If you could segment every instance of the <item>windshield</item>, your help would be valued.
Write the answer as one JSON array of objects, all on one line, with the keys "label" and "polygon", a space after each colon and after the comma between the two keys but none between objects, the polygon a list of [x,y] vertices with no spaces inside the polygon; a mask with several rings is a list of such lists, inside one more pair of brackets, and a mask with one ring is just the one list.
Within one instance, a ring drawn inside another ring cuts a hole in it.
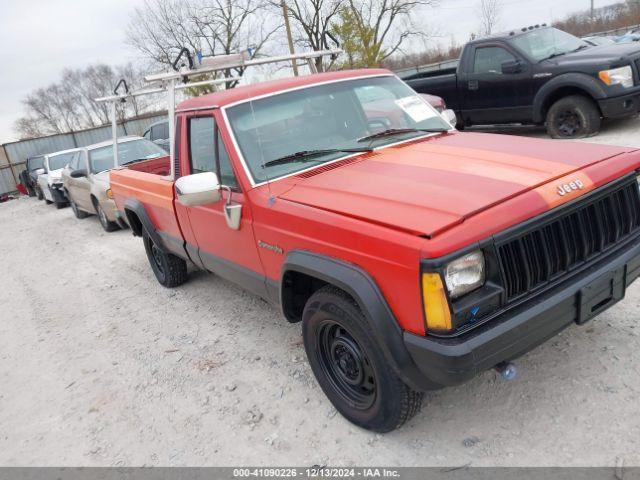
[{"label": "windshield", "polygon": [[[145,139],[123,142],[118,142],[118,164],[123,165],[130,162],[138,160],[144,160],[166,156],[166,152],[155,144]],[[113,145],[97,148],[89,152],[89,160],[91,173],[97,173],[114,168],[113,165]]]},{"label": "windshield", "polygon": [[588,44],[582,40],[570,34],[554,28],[544,28],[533,30],[525,34],[514,37],[511,41],[514,45],[536,61],[541,61],[550,57],[563,54],[574,51],[584,47],[588,47]]},{"label": "windshield", "polygon": [[38,157],[34,157],[29,159],[28,161],[29,169],[30,171],[34,171],[38,169],[44,168],[44,159],[43,155]]},{"label": "windshield", "polygon": [[53,156],[49,156],[48,163],[50,172],[56,170],[63,168],[67,165],[74,159],[76,155],[79,155],[79,151],[75,151],[67,153],[60,154]]},{"label": "windshield", "polygon": [[283,93],[229,107],[226,111],[230,125],[245,161],[255,181],[260,182],[275,178],[348,155],[353,153],[333,151],[309,158],[274,164],[272,161],[304,151],[331,149],[361,149],[365,147],[377,147],[423,135],[420,131],[406,131],[362,141],[365,137],[390,129],[435,129],[448,130],[452,127],[422,98],[403,82],[392,76],[379,77],[335,82]]}]

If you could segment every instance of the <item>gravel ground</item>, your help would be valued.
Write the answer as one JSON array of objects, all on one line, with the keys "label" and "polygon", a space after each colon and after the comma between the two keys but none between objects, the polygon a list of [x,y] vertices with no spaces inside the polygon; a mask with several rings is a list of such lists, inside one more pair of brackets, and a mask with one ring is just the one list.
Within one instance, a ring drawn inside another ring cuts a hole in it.
[{"label": "gravel ground", "polygon": [[[140,241],[127,231],[104,234],[96,218],[76,220],[69,209],[59,211],[36,200],[23,198],[0,205],[0,262],[3,285],[0,289],[0,465],[314,465],[530,465],[640,465],[640,417],[637,410],[640,385],[640,283],[629,288],[627,298],[586,326],[572,327],[518,361],[519,378],[505,383],[491,370],[462,386],[428,394],[421,412],[401,430],[385,435],[369,433],[349,424],[334,410],[317,385],[305,360],[299,325],[289,325],[274,308],[217,277],[193,271],[189,283],[170,291],[156,284]],[[594,141],[640,146],[640,120],[609,125]],[[517,131],[539,136],[535,129]]]}]

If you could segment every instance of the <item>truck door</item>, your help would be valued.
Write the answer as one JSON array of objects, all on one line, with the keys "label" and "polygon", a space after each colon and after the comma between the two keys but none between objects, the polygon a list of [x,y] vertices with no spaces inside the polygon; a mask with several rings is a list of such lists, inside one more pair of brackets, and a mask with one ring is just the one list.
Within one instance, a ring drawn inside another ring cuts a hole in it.
[{"label": "truck door", "polygon": [[[202,264],[206,269],[232,281],[260,296],[266,296],[265,277],[253,234],[252,215],[229,158],[228,149],[219,132],[213,112],[204,113],[199,112],[186,116],[186,136],[188,148],[181,151],[187,154],[187,158],[181,162],[183,175],[210,171],[217,174],[220,184],[230,188],[233,205],[242,205],[240,226],[237,230],[229,227],[225,217],[224,208],[230,192],[223,190],[222,199],[214,204],[192,207],[186,207],[176,202],[179,217],[184,218],[180,210],[186,210],[193,236],[197,243],[197,254]],[[193,256],[192,246],[187,246]]]},{"label": "truck door", "polygon": [[69,175],[68,186],[69,193],[75,204],[85,211],[91,212],[95,211],[90,200],[90,184],[88,178],[90,172],[86,156],[86,152],[82,151],[76,154],[73,159],[66,168],[69,174],[74,170],[85,169],[87,173],[87,176],[74,178]]},{"label": "truck door", "polygon": [[531,120],[532,102],[531,68],[528,62],[514,50],[503,44],[484,44],[474,47],[463,68],[468,73],[459,80],[459,87],[464,100],[463,116],[465,123],[474,124],[495,124],[517,122]]}]

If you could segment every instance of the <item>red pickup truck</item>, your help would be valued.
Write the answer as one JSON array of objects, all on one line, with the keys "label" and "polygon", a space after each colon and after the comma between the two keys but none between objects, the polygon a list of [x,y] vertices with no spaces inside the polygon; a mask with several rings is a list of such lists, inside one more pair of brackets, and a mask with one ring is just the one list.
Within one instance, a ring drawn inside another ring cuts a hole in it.
[{"label": "red pickup truck", "polygon": [[173,288],[187,280],[187,263],[227,278],[280,307],[288,322],[302,322],[303,341],[312,370],[326,395],[347,419],[367,429],[384,432],[399,427],[420,408],[422,392],[464,382],[479,373],[520,356],[572,324],[585,323],[624,297],[627,286],[640,275],[640,199],[637,176],[640,151],[628,148],[458,132],[423,99],[388,70],[341,71],[279,80],[214,93],[185,101],[176,109],[175,182],[168,158],[140,162],[111,172],[111,189],[121,217],[143,241],[153,272],[161,284]]}]

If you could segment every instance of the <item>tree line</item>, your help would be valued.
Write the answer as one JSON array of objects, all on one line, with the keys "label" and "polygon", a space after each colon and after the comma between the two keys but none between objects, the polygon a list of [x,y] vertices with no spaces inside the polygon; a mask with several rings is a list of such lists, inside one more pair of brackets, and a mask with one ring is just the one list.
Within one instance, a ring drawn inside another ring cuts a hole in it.
[{"label": "tree line", "polygon": [[[254,56],[285,53],[287,44],[283,23],[283,6],[281,0],[147,0],[134,10],[126,30],[126,42],[146,60],[147,67],[168,68],[183,47],[206,56],[235,53],[250,48]],[[378,65],[390,57],[401,53],[408,39],[425,35],[413,20],[422,8],[433,4],[438,0],[285,0],[294,43],[298,50],[317,50],[333,47],[336,40],[345,51],[344,61],[336,66],[317,58],[316,67],[321,71],[333,67],[354,67]],[[33,91],[22,100],[26,114],[15,122],[15,131],[23,138],[74,131],[103,124],[109,121],[108,105],[96,103],[93,99],[110,93],[119,78],[126,78],[128,85],[139,86],[141,76],[132,65],[113,67],[101,64],[82,69],[66,69],[58,82]],[[140,98],[135,102],[127,102],[119,106],[118,114],[123,119],[143,113],[154,106],[153,102]]]},{"label": "tree line", "polygon": [[[418,53],[407,52],[407,45],[416,46],[411,40],[422,40],[424,45],[429,37],[422,22],[415,21],[425,16],[426,9],[437,4],[438,0],[285,0],[295,48],[300,51],[332,48],[336,41],[344,51],[337,63],[320,58],[316,60],[317,70],[381,66],[400,68],[436,62],[457,57],[462,47],[453,41],[448,47],[424,48]],[[287,42],[283,19],[283,0],[145,0],[143,4],[133,10],[126,32],[126,43],[146,59],[147,72],[150,68],[164,69],[169,67],[183,47],[206,56],[229,54],[251,49],[253,56],[285,54]],[[116,67],[99,64],[82,69],[66,69],[58,82],[33,91],[22,100],[26,114],[15,122],[15,131],[23,138],[75,131],[109,123],[108,105],[95,103],[94,98],[109,94],[120,78],[125,78],[130,86],[141,87],[141,73],[130,64]],[[588,12],[575,14],[554,25],[577,35],[640,23],[640,0],[627,0],[622,3]],[[501,0],[478,0],[479,29],[472,34],[490,34],[500,24]],[[155,109],[156,103],[151,99],[139,97],[135,100],[118,105],[118,115],[122,120]],[[208,89],[199,89],[189,94],[203,93]]]}]

